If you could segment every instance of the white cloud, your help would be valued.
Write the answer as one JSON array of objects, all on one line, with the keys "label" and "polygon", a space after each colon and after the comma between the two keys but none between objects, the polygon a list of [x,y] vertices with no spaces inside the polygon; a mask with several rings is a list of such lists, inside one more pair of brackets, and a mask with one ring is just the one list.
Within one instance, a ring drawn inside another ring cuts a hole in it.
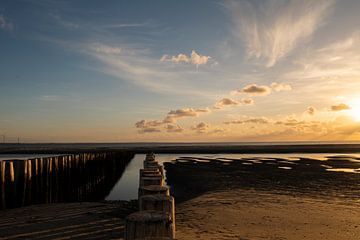
[{"label": "white cloud", "polygon": [[102,54],[116,54],[114,55],[120,54],[122,49],[118,47],[114,47],[106,45],[99,43],[95,43],[91,45],[93,46],[92,47],[95,52]]},{"label": "white cloud", "polygon": [[209,56],[202,55],[198,53],[194,50],[193,49],[191,53],[189,56],[185,54],[181,53],[176,56],[173,56],[163,55],[160,60],[161,61],[163,62],[170,61],[174,63],[190,63],[197,66],[207,64],[211,57]]},{"label": "white cloud", "polygon": [[308,39],[315,32],[331,9],[334,2],[333,0],[300,0],[280,1],[276,0],[262,1],[229,1],[225,3],[231,14],[235,25],[234,34],[238,37],[245,43],[248,57],[259,59],[264,61],[267,67],[272,67],[281,59],[285,57],[292,51],[302,42]]},{"label": "white cloud", "polygon": [[291,79],[297,78],[304,79],[316,79],[314,78],[325,79],[331,78],[333,79],[349,77],[356,77],[360,76],[360,36],[358,32],[356,32],[349,37],[316,50],[312,50],[305,53],[295,61],[296,65],[300,66],[300,69],[294,71],[284,75],[284,77]]},{"label": "white cloud", "polygon": [[273,82],[271,85],[271,87],[274,91],[278,92],[283,91],[290,91],[292,90],[292,86],[290,84],[282,83]]}]

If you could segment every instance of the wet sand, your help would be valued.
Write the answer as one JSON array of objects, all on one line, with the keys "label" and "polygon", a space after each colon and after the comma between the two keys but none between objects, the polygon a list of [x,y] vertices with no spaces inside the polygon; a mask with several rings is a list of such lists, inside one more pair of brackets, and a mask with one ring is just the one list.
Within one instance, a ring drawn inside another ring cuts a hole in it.
[{"label": "wet sand", "polygon": [[346,202],[306,197],[275,194],[259,191],[237,189],[217,192],[209,192],[198,197],[182,203],[177,206],[177,237],[179,240],[202,239],[216,239],[220,240],[224,239],[261,240],[265,239],[280,240],[286,239],[297,240],[303,239],[312,240],[326,239],[329,240],[353,240],[360,239],[360,202]]},{"label": "wet sand", "polygon": [[[360,161],[356,158],[337,156],[333,156],[323,160],[311,159],[254,158],[237,160],[227,159],[210,160],[206,158],[181,158],[174,162],[165,164],[167,172],[167,181],[171,187],[177,201],[177,236],[179,240],[196,239],[303,239],[360,239],[360,175],[358,171],[360,167]],[[351,169],[354,171],[329,171],[329,169]]]},{"label": "wet sand", "polygon": [[[244,240],[270,239],[274,240],[293,239],[331,239],[360,239],[360,159],[356,157],[336,155],[321,160],[306,158],[282,158],[260,157],[236,159],[225,158],[211,159],[204,157],[182,157],[170,163],[165,163],[167,183],[171,188],[176,201],[177,240],[204,239],[240,239]],[[1,211],[0,224],[0,239],[123,239],[124,219],[128,214],[136,210],[136,202],[97,202],[93,203],[73,203],[31,206],[22,208]]]},{"label": "wet sand", "polygon": [[63,203],[44,205],[36,205],[20,208],[1,211],[0,224],[0,239],[92,239],[123,239],[124,229],[124,220],[127,215],[135,210],[137,205],[130,202],[86,202],[82,203]]}]

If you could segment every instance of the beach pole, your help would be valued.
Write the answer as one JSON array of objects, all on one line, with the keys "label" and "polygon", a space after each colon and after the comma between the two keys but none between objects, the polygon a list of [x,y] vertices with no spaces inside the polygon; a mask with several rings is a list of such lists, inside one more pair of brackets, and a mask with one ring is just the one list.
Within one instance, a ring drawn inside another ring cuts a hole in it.
[{"label": "beach pole", "polygon": [[157,194],[155,195],[146,195],[139,198],[139,210],[142,211],[150,210],[162,212],[169,214],[171,217],[172,222],[174,231],[175,231],[175,201],[173,197],[171,196],[166,196],[161,194]]},{"label": "beach pole", "polygon": [[0,161],[0,172],[1,176],[0,181],[1,179],[1,199],[2,205],[1,203],[2,209],[4,209],[6,208],[5,189],[5,166],[6,162],[4,161]]},{"label": "beach pole", "polygon": [[140,187],[154,185],[163,186],[163,178],[160,174],[160,176],[142,176],[140,180]]},{"label": "beach pole", "polygon": [[125,240],[154,239],[158,240],[173,239],[175,238],[175,230],[173,227],[171,216],[168,214],[156,211],[141,211],[132,214],[127,217],[125,223]]},{"label": "beach pole", "polygon": [[171,239],[175,239],[175,211],[174,198],[170,196],[170,192],[168,187],[164,186],[164,173],[162,168],[155,159],[155,154],[147,154],[143,163],[144,169],[140,169],[139,174],[139,187],[138,191],[139,209],[140,211],[132,214],[127,217],[125,221],[125,240],[146,239],[159,239],[157,240]]}]

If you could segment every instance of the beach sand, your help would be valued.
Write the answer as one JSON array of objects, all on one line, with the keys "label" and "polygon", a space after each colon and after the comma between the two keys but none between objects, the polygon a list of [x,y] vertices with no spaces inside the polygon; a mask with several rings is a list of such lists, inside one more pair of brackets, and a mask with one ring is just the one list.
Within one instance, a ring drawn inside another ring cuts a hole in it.
[{"label": "beach sand", "polygon": [[321,200],[317,198],[304,197],[284,195],[251,190],[231,190],[215,192],[210,192],[180,204],[177,207],[177,239],[181,240],[200,239],[236,239],[251,240],[263,239],[280,240],[285,239],[298,240],[303,239],[314,240],[325,239],[329,240],[333,239],[352,240],[360,239],[360,202],[352,201],[345,202],[341,201]]},{"label": "beach sand", "polygon": [[[339,239],[360,240],[360,159],[356,157],[342,156],[331,156],[320,160],[300,157],[296,159],[266,157],[235,159],[214,159],[183,157],[171,163],[165,163],[166,179],[176,200],[177,240],[210,239],[236,239],[249,240],[265,239],[276,240],[321,239],[332,240]],[[0,239],[123,239],[125,217],[137,208],[136,202],[95,202],[93,203],[71,203],[27,206],[23,208],[3,210],[0,216]]]},{"label": "beach sand", "polygon": [[[359,159],[353,157],[331,156],[323,160],[305,158],[291,159],[279,158],[219,159],[193,158],[180,158],[171,163],[164,163],[167,171],[167,182],[171,187],[175,198],[178,202],[176,207],[177,215],[177,236],[178,240],[203,239],[269,239],[273,240],[324,239],[331,240],[344,239],[355,240],[360,239],[360,175],[358,171],[360,164]],[[344,171],[328,171],[338,169]]]}]

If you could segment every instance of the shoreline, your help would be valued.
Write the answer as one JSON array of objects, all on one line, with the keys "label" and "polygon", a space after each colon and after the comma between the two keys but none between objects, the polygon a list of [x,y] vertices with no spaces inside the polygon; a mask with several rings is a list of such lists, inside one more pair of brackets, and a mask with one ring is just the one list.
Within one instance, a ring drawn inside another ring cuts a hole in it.
[{"label": "shoreline", "polygon": [[276,153],[280,154],[299,153],[344,153],[351,154],[360,153],[360,144],[348,143],[340,143],[298,144],[270,144],[256,145],[228,143],[207,143],[181,144],[112,144],[98,144],[94,143],[84,144],[61,144],[57,143],[51,144],[41,144],[36,143],[32,144],[0,144],[0,154],[66,154],[86,152],[122,151],[130,151],[138,154],[143,153],[154,152],[155,154],[166,153],[183,154],[187,153],[194,154],[215,154],[227,153],[250,154],[271,154]]}]

